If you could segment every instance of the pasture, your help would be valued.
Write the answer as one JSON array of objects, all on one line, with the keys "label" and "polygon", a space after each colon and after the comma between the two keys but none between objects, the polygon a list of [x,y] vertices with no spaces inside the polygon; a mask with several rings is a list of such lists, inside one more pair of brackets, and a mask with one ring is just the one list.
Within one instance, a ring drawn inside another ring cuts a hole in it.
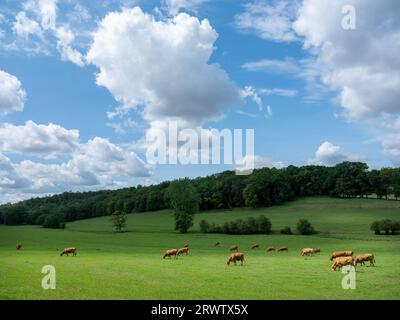
[{"label": "pasture", "polygon": [[[400,299],[400,236],[374,235],[369,226],[372,221],[387,218],[400,220],[400,202],[368,199],[337,199],[313,197],[296,200],[285,205],[259,209],[239,209],[196,214],[195,225],[188,234],[180,234],[172,231],[174,223],[172,211],[165,211],[128,215],[128,233],[114,234],[108,217],[97,218],[69,223],[65,230],[44,229],[37,226],[0,226],[0,299]],[[274,234],[241,236],[232,235],[204,234],[198,232],[198,222],[203,219],[221,224],[225,221],[263,214],[271,220]],[[356,253],[371,252],[375,254],[376,267],[357,267],[357,286],[355,290],[344,290],[341,286],[343,275],[340,271],[332,272],[329,257],[333,250],[352,250]],[[319,233],[313,236],[281,235],[276,231],[285,226],[290,226],[294,231],[296,222],[301,218],[309,219]],[[43,290],[41,286],[41,270],[44,265],[52,265],[56,267],[57,290]],[[244,266],[226,266],[226,260],[230,254],[228,247],[236,243],[246,255]],[[189,256],[182,255],[177,259],[161,259],[165,250],[185,245],[190,244]],[[306,258],[299,256],[302,247],[321,247],[321,254]],[[72,246],[78,247],[78,256],[60,257],[61,249]],[[265,253],[268,246],[288,246],[289,252]],[[19,241],[24,245],[18,252],[14,247]],[[261,247],[251,251],[250,246],[256,243]],[[221,247],[212,247],[216,241],[221,241]]]}]

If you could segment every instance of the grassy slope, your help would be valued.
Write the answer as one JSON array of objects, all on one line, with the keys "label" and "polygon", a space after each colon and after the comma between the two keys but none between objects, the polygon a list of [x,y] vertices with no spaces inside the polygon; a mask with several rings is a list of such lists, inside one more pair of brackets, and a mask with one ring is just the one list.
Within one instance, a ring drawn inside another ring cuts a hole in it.
[{"label": "grassy slope", "polygon": [[[171,232],[174,220],[170,211],[129,215],[129,232],[122,234],[113,234],[108,217],[69,223],[66,230],[48,230],[33,226],[12,227],[0,226],[0,299],[216,299],[400,299],[400,236],[374,236],[368,228],[371,221],[384,218],[400,219],[400,202],[358,199],[344,200],[324,198],[306,198],[281,206],[257,210],[243,209],[197,214],[194,231],[186,235]],[[321,233],[312,237],[271,235],[244,236],[206,235],[195,232],[201,218],[220,223],[239,217],[254,216],[263,214],[270,218],[275,230],[287,225],[293,228],[299,218],[308,218]],[[375,268],[363,267],[357,270],[357,290],[343,290],[341,286],[342,274],[331,270],[328,256],[332,250],[351,249],[357,252],[373,252],[376,256],[377,263]],[[55,266],[57,271],[57,290],[46,291],[41,288],[41,267],[49,264]],[[244,267],[229,267],[224,263],[229,254],[227,246],[238,243],[240,251],[247,253]],[[166,249],[179,246],[185,243],[190,243],[190,256],[171,261],[161,259],[162,252]],[[321,255],[305,259],[299,256],[299,249],[310,246],[322,248]],[[79,248],[78,257],[60,257],[58,252],[61,248],[73,245]],[[276,246],[285,245],[289,246],[289,253],[265,254],[265,246]],[[25,245],[21,251],[15,251],[15,244],[19,241]],[[259,243],[262,247],[258,250],[250,250],[249,245]],[[214,241],[222,241],[222,248],[212,248]]]}]

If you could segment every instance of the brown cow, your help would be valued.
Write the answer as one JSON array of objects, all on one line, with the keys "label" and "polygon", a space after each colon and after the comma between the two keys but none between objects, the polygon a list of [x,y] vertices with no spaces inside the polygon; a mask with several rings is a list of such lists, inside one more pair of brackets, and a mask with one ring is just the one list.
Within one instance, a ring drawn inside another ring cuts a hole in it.
[{"label": "brown cow", "polygon": [[288,247],[284,246],[282,248],[281,246],[278,250],[278,252],[281,252],[286,251],[287,252],[288,251]]},{"label": "brown cow", "polygon": [[237,245],[233,245],[228,249],[231,251],[238,251],[238,246]]},{"label": "brown cow", "polygon": [[74,257],[75,256],[77,255],[77,251],[76,253],[77,249],[75,247],[71,247],[69,248],[65,248],[60,254],[60,256],[63,256],[65,253],[67,256],[71,253],[72,253]]},{"label": "brown cow", "polygon": [[216,242],[214,245],[214,247],[220,246],[220,242]]},{"label": "brown cow", "polygon": [[231,254],[227,261],[227,263],[229,266],[231,262],[235,262],[234,263],[236,266],[236,261],[241,261],[241,265],[243,265],[244,257],[244,253],[234,253],[232,254]]},{"label": "brown cow", "polygon": [[259,248],[259,244],[256,244],[252,245],[251,249],[258,249]]},{"label": "brown cow", "polygon": [[266,251],[268,252],[272,252],[276,250],[274,247],[268,247]]},{"label": "brown cow", "polygon": [[318,248],[303,248],[301,251],[301,256],[308,255],[313,255],[315,253],[320,253],[320,249]]},{"label": "brown cow", "polygon": [[349,250],[345,250],[347,251],[341,251],[333,252],[331,255],[330,259],[331,261],[335,258],[340,257],[352,256],[353,255],[353,251]]},{"label": "brown cow", "polygon": [[365,262],[368,261],[370,262],[370,266],[374,266],[375,260],[374,255],[370,253],[365,253],[367,254],[361,254],[356,256],[354,262],[354,263],[356,267],[359,262],[362,265],[364,265]]},{"label": "brown cow", "polygon": [[339,271],[343,266],[348,265],[354,265],[354,260],[352,256],[342,256],[335,258],[335,259],[332,265],[332,269],[336,271],[336,268],[339,268]]},{"label": "brown cow", "polygon": [[16,249],[19,250],[22,248],[22,244],[21,243],[17,243],[16,245]]},{"label": "brown cow", "polygon": [[177,252],[178,254],[178,249],[169,249],[171,250],[167,250],[164,254],[163,259],[165,259],[165,257],[169,257],[171,260],[171,256],[174,256],[176,259]]},{"label": "brown cow", "polygon": [[188,247],[185,247],[178,249],[177,253],[177,257],[182,254],[185,253],[186,253],[187,256],[188,254],[189,247],[188,249]]}]

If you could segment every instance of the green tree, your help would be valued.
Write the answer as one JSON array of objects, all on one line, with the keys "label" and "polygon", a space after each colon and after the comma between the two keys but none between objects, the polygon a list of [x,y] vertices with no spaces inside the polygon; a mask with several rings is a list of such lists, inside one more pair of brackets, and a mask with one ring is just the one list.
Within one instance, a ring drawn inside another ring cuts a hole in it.
[{"label": "green tree", "polygon": [[42,225],[44,228],[63,229],[65,228],[65,222],[64,217],[62,214],[56,213],[51,213],[44,216],[44,217]]},{"label": "green tree", "polygon": [[119,232],[117,233],[123,232],[124,228],[126,228],[127,222],[127,216],[125,212],[121,211],[116,211],[113,213],[112,214],[110,219],[113,224],[113,225],[115,232]]},{"label": "green tree", "polygon": [[186,233],[193,224],[194,215],[199,209],[200,198],[196,189],[193,185],[189,179],[183,179],[172,182],[169,186],[166,193],[166,198],[174,212],[175,220],[175,229],[182,233]]},{"label": "green tree", "polygon": [[297,231],[302,235],[310,235],[314,233],[315,233],[315,231],[312,225],[308,220],[304,219],[300,219],[297,224],[296,227]]}]

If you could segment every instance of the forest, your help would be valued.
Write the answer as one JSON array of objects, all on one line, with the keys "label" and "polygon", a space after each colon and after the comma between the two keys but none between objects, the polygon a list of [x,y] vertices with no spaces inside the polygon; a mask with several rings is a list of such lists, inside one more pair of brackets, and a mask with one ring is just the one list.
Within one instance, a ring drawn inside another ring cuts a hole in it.
[{"label": "forest", "polygon": [[[299,197],[312,196],[328,196],[345,198],[366,197],[375,197],[379,199],[389,199],[398,200],[400,196],[400,168],[383,168],[379,170],[369,170],[368,165],[360,162],[344,162],[332,167],[322,166],[289,166],[281,169],[271,168],[256,169],[252,174],[247,176],[235,175],[235,171],[227,171],[205,177],[200,177],[189,180],[198,193],[200,210],[227,209],[238,207],[266,207],[281,204]],[[172,206],[166,193],[171,181],[167,181],[156,185],[131,187],[117,190],[108,190],[92,192],[67,192],[51,196],[31,199],[12,204],[5,204],[0,206],[0,224],[15,225],[29,224],[52,228],[54,227],[63,228],[66,222],[109,215],[116,211],[122,211],[128,213],[134,213],[166,209]]]}]

